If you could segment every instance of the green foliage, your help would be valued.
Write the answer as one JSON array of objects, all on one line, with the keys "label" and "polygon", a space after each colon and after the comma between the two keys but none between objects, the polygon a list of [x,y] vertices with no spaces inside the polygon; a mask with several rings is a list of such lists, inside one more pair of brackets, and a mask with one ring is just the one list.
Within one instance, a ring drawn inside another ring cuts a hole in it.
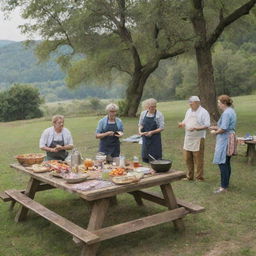
[{"label": "green foliage", "polygon": [[28,85],[22,85],[16,84],[6,91],[0,93],[0,121],[7,121],[20,120],[36,118],[42,116],[42,113],[39,107],[42,102],[40,98],[38,89],[32,87]]},{"label": "green foliage", "polygon": [[102,109],[102,106],[100,100],[97,98],[91,98],[89,101],[92,109],[94,110],[98,110]]},{"label": "green foliage", "polygon": [[126,100],[119,100],[117,104],[118,104],[119,109],[118,114],[120,116],[124,116],[124,114],[127,104],[128,104]]}]

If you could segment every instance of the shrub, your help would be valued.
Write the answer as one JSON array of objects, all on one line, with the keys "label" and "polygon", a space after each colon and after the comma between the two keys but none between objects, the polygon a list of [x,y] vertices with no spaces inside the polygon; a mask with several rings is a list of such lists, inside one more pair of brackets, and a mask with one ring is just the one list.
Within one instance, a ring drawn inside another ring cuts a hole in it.
[{"label": "shrub", "polygon": [[40,97],[38,89],[33,87],[29,85],[24,85],[16,84],[8,90],[4,91],[0,93],[0,121],[10,121],[37,118],[42,116],[42,112],[39,107],[43,100]]}]

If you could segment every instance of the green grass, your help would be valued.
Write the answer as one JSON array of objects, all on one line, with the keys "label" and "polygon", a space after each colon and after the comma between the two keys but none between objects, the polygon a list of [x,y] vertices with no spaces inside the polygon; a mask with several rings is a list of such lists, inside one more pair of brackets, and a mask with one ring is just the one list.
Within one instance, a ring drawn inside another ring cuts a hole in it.
[{"label": "green grass", "polygon": [[[214,137],[208,135],[206,143],[205,166],[206,183],[180,181],[173,184],[174,190],[177,196],[182,199],[200,204],[207,209],[204,213],[186,216],[184,220],[186,228],[184,233],[175,232],[172,223],[161,225],[103,242],[99,250],[98,256],[126,256],[130,255],[147,256],[229,256],[256,255],[255,239],[256,217],[256,168],[247,165],[245,156],[246,146],[239,146],[239,154],[232,159],[232,173],[230,190],[227,194],[215,195],[211,192],[219,185],[219,171],[217,166],[212,164],[214,145]],[[52,224],[31,212],[27,221],[18,224],[13,221],[18,208],[16,205],[13,212],[8,211],[9,203],[0,203],[0,256],[62,256],[79,255],[81,249],[74,245],[70,236]],[[40,119],[36,120],[0,123],[1,144],[0,165],[0,190],[14,188],[21,189],[26,185],[28,177],[9,168],[9,164],[15,161],[14,156],[21,153],[39,152],[38,143],[41,132],[50,125],[50,121]],[[158,108],[165,114],[166,125],[163,137],[164,158],[173,159],[173,168],[179,170],[186,170],[182,155],[182,150],[184,131],[177,128],[177,122],[183,119],[187,105],[187,101],[161,102]],[[86,205],[76,196],[63,191],[56,190],[37,193],[36,200],[65,217],[82,226],[87,226],[89,213]],[[93,137],[99,117],[89,116],[85,117],[67,118],[65,124],[72,132],[76,146],[82,153],[84,157],[94,157],[98,147],[98,141]],[[137,207],[132,197],[128,195],[120,195],[119,200],[119,205],[110,209],[105,224],[105,226],[162,211],[162,207],[146,202],[144,207]],[[238,116],[237,134],[241,136],[248,132],[252,134],[256,134],[256,96],[244,96],[233,99]],[[140,155],[140,146],[136,144],[122,143],[121,150],[127,159],[132,159],[133,155]],[[126,137],[136,133],[138,119],[127,117],[124,121]]]}]

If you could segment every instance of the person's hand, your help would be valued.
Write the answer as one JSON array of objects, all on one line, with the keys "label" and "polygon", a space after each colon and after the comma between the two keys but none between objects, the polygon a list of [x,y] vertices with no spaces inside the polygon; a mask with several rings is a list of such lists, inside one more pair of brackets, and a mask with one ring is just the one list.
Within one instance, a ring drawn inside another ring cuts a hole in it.
[{"label": "person's hand", "polygon": [[59,145],[56,145],[55,149],[58,151],[59,151],[63,150],[63,146]]},{"label": "person's hand", "polygon": [[178,123],[178,128],[184,128],[185,126],[185,124],[181,122]]},{"label": "person's hand", "polygon": [[112,131],[108,131],[107,133],[106,131],[106,136],[114,136],[114,132]]},{"label": "person's hand", "polygon": [[145,136],[149,137],[153,135],[152,131],[148,131],[146,135]]},{"label": "person's hand", "polygon": [[214,133],[215,135],[217,131],[215,130],[211,130],[210,133],[214,135]]},{"label": "person's hand", "polygon": [[55,147],[56,148],[51,148],[50,147],[49,152],[58,152],[57,148]]},{"label": "person's hand", "polygon": [[118,137],[118,138],[123,136],[123,132],[119,131],[118,130],[115,134],[114,132],[114,136]]},{"label": "person's hand", "polygon": [[211,132],[213,130],[217,130],[219,128],[216,126],[211,126],[208,128]]}]

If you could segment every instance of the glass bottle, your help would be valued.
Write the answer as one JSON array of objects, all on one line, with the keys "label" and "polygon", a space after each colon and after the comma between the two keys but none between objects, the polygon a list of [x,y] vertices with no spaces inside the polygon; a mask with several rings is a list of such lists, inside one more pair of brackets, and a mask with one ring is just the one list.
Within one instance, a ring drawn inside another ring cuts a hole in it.
[{"label": "glass bottle", "polygon": [[139,160],[137,156],[134,156],[133,159],[133,167],[135,168],[139,167]]}]

